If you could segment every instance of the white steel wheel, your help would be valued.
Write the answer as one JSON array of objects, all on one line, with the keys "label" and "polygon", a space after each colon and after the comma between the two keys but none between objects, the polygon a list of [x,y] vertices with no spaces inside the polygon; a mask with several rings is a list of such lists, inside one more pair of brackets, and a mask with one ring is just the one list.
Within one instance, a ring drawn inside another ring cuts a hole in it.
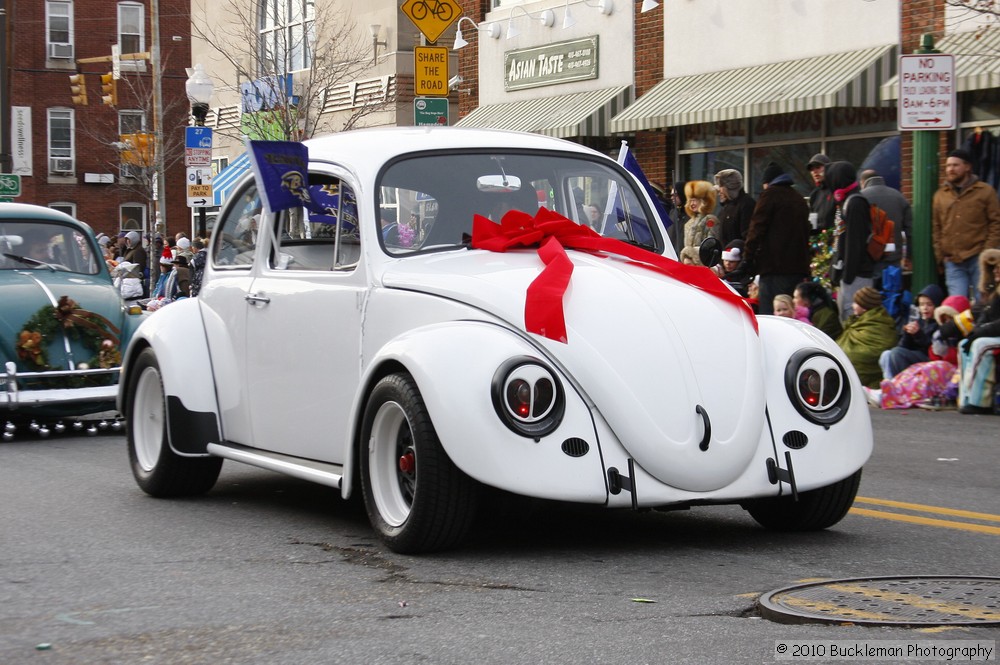
[{"label": "white steel wheel", "polygon": [[138,353],[127,379],[129,398],[126,403],[127,440],[130,462],[134,478],[141,489],[150,495],[160,497],[193,495],[205,493],[213,487],[221,470],[222,458],[178,455],[170,446],[168,437],[169,419],[161,373],[155,353],[150,347]]},{"label": "white steel wheel", "polygon": [[477,508],[478,485],[453,464],[441,446],[421,396],[412,378],[406,374],[393,374],[383,378],[373,388],[365,411],[361,434],[360,469],[366,511],[377,534],[394,551],[405,553],[427,552],[453,547],[465,537],[471,528]]},{"label": "white steel wheel", "polygon": [[147,473],[154,469],[159,459],[165,436],[165,411],[162,385],[158,367],[148,366],[143,369],[136,382],[136,388],[133,395],[135,420],[129,423],[129,431],[134,432],[136,462],[140,468]]},{"label": "white steel wheel", "polygon": [[417,461],[410,428],[404,411],[397,402],[385,402],[376,412],[369,441],[370,473],[373,498],[380,514],[389,526],[400,527],[409,516],[416,488],[417,477],[416,470]]}]

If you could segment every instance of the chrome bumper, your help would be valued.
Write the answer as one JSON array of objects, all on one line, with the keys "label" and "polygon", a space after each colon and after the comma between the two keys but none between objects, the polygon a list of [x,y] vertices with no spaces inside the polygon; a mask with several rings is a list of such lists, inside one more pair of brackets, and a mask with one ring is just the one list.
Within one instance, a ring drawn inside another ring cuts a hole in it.
[{"label": "chrome bumper", "polygon": [[[11,410],[21,407],[29,407],[43,405],[66,404],[115,401],[118,390],[117,380],[120,373],[120,368],[88,370],[61,370],[42,372],[18,372],[14,362],[6,362],[4,373],[0,373],[0,409],[6,408]],[[19,382],[34,379],[51,379],[67,377],[78,378],[90,376],[107,376],[112,375],[115,380],[111,385],[70,388],[34,389],[21,390]]]}]

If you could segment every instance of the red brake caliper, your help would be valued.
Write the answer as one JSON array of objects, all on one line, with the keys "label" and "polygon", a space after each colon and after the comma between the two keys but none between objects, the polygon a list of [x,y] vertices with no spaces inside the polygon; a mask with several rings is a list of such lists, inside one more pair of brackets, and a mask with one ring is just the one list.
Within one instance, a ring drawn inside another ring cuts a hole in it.
[{"label": "red brake caliper", "polygon": [[415,459],[412,451],[408,451],[399,458],[399,469],[403,474],[412,475],[415,469]]}]

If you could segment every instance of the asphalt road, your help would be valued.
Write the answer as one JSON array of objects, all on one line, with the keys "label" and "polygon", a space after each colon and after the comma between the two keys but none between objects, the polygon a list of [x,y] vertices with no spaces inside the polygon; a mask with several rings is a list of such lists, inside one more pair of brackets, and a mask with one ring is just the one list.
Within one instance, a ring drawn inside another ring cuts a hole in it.
[{"label": "asphalt road", "polygon": [[[830,531],[808,534],[780,534],[762,530],[739,507],[709,507],[670,513],[613,512],[533,502],[496,502],[470,543],[460,551],[418,558],[393,554],[375,540],[360,505],[342,502],[333,490],[227,462],[217,487],[204,498],[157,501],[144,495],[131,480],[123,435],[36,438],[27,434],[0,445],[0,663],[606,663],[773,663],[777,641],[825,640],[996,641],[1000,627],[924,629],[777,623],[761,618],[754,605],[759,594],[805,580],[892,575],[1000,575],[1000,490],[1000,417],[914,411],[873,413],[877,450],[866,468],[855,512]],[[983,514],[978,516],[950,513],[942,508]],[[874,499],[918,506],[887,506]]]}]

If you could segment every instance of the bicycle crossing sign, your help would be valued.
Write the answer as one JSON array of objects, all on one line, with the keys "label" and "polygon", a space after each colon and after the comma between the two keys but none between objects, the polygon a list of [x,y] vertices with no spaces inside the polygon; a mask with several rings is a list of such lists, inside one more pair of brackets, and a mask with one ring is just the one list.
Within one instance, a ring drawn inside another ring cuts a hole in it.
[{"label": "bicycle crossing sign", "polygon": [[9,198],[21,196],[21,176],[16,174],[0,174],[0,197],[5,197]]},{"label": "bicycle crossing sign", "polygon": [[414,24],[431,44],[436,42],[447,28],[461,16],[461,7],[453,0],[406,0],[400,8],[403,12]]}]

